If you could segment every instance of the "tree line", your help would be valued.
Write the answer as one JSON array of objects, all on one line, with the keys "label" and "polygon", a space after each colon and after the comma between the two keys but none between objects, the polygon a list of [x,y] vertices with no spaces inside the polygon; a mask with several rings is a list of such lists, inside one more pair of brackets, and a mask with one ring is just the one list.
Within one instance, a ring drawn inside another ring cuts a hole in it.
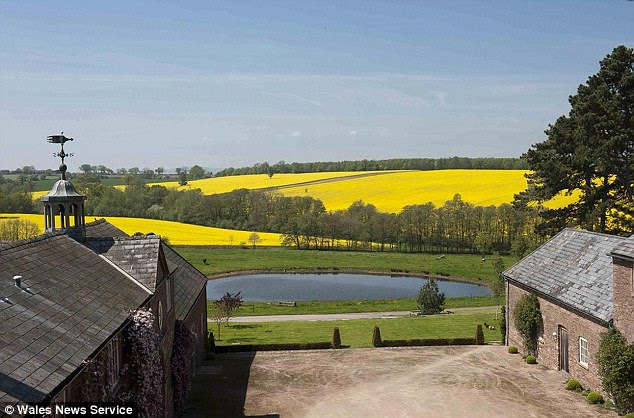
[{"label": "tree line", "polygon": [[287,163],[283,161],[273,164],[266,162],[256,164],[250,167],[235,168],[231,167],[217,172],[215,176],[219,177],[224,176],[255,174],[266,174],[271,176],[277,173],[301,173],[347,171],[370,171],[393,170],[431,170],[454,169],[527,169],[527,163],[519,158],[498,158],[488,157],[482,158],[453,157],[449,158],[408,158],[377,160],[337,161],[323,162],[299,162]]},{"label": "tree line", "polygon": [[88,216],[116,216],[161,219],[222,228],[281,233],[281,244],[302,249],[334,249],[424,252],[515,253],[522,254],[540,242],[541,238],[534,233],[534,226],[538,221],[538,213],[535,209],[519,211],[509,204],[484,207],[464,202],[459,195],[438,208],[431,203],[407,206],[398,214],[382,212],[372,205],[357,200],[348,209],[328,212],[321,201],[310,197],[287,197],[278,193],[242,189],[223,194],[205,195],[199,190],[176,190],[157,185],[149,187],[140,181],[133,181],[124,191],[97,183],[76,182],[76,186],[86,195],[86,212]]}]

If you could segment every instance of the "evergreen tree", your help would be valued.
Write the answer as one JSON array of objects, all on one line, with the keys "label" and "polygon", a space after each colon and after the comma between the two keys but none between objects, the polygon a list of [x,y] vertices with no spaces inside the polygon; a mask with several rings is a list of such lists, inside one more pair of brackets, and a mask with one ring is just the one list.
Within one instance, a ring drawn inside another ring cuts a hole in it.
[{"label": "evergreen tree", "polygon": [[569,225],[577,225],[590,230],[616,232],[632,231],[631,219],[626,216],[634,213],[632,180],[634,168],[634,50],[620,45],[601,62],[599,72],[589,77],[586,83],[579,86],[576,94],[569,98],[571,109],[567,116],[562,116],[545,131],[548,138],[543,142],[535,144],[524,156],[533,172],[527,175],[529,186],[527,190],[517,195],[514,202],[517,207],[527,207],[530,202],[542,203],[561,193],[579,195],[578,201],[560,209],[543,209],[541,223],[536,226],[542,235],[550,235]]}]

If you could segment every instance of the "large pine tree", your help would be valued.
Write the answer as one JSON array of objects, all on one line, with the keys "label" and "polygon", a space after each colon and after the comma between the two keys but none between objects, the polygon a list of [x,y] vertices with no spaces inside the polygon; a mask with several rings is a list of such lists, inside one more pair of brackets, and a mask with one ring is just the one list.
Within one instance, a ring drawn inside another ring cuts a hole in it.
[{"label": "large pine tree", "polygon": [[515,196],[515,205],[520,207],[535,203],[540,204],[563,192],[580,196],[578,201],[560,209],[542,208],[542,222],[537,226],[541,235],[551,235],[566,226],[580,226],[589,230],[618,233],[632,233],[634,222],[633,188],[634,170],[634,49],[619,45],[600,64],[599,72],[589,77],[586,83],[579,86],[576,94],[569,98],[571,109],[567,116],[562,116],[545,131],[548,139],[535,145],[523,156],[528,162],[533,173],[527,175],[529,186],[527,190]]}]

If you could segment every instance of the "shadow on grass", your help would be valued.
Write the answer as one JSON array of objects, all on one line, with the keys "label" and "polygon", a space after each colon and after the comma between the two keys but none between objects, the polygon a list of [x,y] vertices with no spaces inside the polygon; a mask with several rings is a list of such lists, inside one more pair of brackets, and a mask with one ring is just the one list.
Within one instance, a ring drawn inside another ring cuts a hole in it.
[{"label": "shadow on grass", "polygon": [[249,342],[257,341],[258,339],[257,338],[247,337],[241,337],[239,338],[231,338],[224,340],[220,340],[226,345],[230,345],[235,343],[242,344]]},{"label": "shadow on grass", "polygon": [[232,325],[227,325],[227,327],[233,329],[237,330],[246,329],[252,329],[259,328],[263,325],[257,324],[230,324]]},{"label": "shadow on grass", "polygon": [[[242,353],[216,354],[212,360],[206,360],[201,364],[192,380],[191,388],[188,395],[185,410],[181,416],[188,417],[246,417],[244,410],[248,385],[252,365],[256,352],[245,352]],[[252,417],[279,417],[279,414],[256,415]]]}]

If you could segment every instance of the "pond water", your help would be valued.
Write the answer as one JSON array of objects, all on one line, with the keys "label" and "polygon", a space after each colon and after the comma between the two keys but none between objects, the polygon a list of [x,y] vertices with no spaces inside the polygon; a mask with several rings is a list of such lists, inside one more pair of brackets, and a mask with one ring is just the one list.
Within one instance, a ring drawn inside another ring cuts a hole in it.
[{"label": "pond water", "polygon": [[[229,277],[207,281],[207,300],[217,300],[226,292],[235,293],[240,291],[244,301],[286,301],[331,300],[378,299],[416,297],[420,288],[429,280],[417,277],[339,273],[317,274],[301,274],[258,274]],[[443,280],[437,280],[440,291],[444,293],[446,297],[485,296],[493,294],[488,287],[474,284]]]}]

